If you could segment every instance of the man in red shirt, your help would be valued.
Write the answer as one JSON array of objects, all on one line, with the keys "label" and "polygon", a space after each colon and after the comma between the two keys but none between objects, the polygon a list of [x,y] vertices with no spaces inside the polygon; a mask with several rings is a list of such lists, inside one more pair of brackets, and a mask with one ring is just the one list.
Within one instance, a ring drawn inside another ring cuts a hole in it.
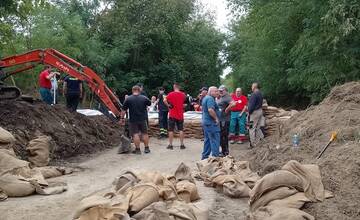
[{"label": "man in red shirt", "polygon": [[180,149],[185,149],[184,142],[184,134],[183,130],[184,118],[184,103],[186,99],[186,97],[184,93],[180,91],[180,85],[179,85],[175,83],[173,87],[174,91],[169,93],[164,101],[165,103],[169,108],[169,119],[168,126],[169,144],[167,148],[168,149],[173,150],[173,140],[174,134],[173,134],[175,126],[176,124],[177,129],[180,133],[180,143],[181,141]]},{"label": "man in red shirt", "polygon": [[51,82],[51,78],[57,73],[55,72],[49,72],[51,71],[51,67],[50,66],[46,66],[40,74],[39,76],[39,80],[40,94],[43,101],[48,104],[52,104],[53,103],[53,99],[51,93],[51,89],[52,87]]},{"label": "man in red shirt", "polygon": [[[248,101],[246,96],[243,95],[242,92],[241,88],[237,88],[235,92],[235,93],[231,94],[232,100],[233,100],[230,105],[231,107],[230,131],[230,138],[232,145],[236,141],[240,144],[242,144],[245,139],[246,127],[246,106]],[[239,136],[236,136],[237,130],[236,131],[236,126],[238,123],[239,131]]]}]

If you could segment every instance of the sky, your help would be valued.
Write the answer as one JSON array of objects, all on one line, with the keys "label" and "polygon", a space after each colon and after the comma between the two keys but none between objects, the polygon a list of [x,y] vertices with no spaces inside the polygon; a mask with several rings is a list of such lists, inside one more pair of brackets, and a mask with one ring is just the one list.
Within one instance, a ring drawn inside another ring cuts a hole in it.
[{"label": "sky", "polygon": [[[216,16],[216,20],[217,28],[219,28],[223,33],[227,32],[227,28],[226,27],[231,18],[230,12],[227,8],[227,5],[226,0],[199,0],[205,7],[211,11],[215,12]],[[224,78],[227,75],[231,72],[231,68],[230,67],[226,67],[223,71],[222,77]]]},{"label": "sky", "polygon": [[210,10],[215,12],[216,16],[216,22],[217,26],[222,32],[226,32],[226,26],[230,20],[231,19],[230,12],[227,8],[227,5],[226,0],[199,0],[207,9],[211,9]]}]

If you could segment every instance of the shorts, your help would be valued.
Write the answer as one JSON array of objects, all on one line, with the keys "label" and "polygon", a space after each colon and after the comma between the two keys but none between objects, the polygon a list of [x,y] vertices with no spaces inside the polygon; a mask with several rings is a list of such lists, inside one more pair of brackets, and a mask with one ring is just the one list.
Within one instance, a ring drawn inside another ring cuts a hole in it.
[{"label": "shorts", "polygon": [[140,134],[140,133],[143,134],[147,134],[148,132],[148,126],[146,120],[145,120],[141,122],[129,122],[129,127],[130,133],[131,135]]},{"label": "shorts", "polygon": [[168,127],[168,131],[172,132],[173,130],[174,132],[175,126],[176,125],[178,131],[183,131],[184,127],[183,124],[184,126],[184,120],[180,120],[173,118],[169,118]]}]

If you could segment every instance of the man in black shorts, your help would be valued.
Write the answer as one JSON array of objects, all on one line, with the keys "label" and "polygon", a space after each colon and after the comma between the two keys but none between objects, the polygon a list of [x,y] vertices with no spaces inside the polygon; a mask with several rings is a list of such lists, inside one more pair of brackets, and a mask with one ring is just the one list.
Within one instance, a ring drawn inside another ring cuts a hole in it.
[{"label": "man in black shorts", "polygon": [[169,138],[169,144],[167,148],[168,149],[173,150],[173,144],[174,132],[175,124],[180,134],[180,149],[186,149],[185,145],[184,144],[184,134],[183,130],[184,116],[184,104],[186,97],[184,93],[180,91],[180,85],[179,85],[175,83],[173,87],[174,91],[168,94],[166,98],[165,103],[169,108],[169,120],[168,124]]},{"label": "man in black shorts", "polygon": [[124,102],[123,107],[124,112],[129,111],[129,128],[130,132],[133,137],[133,139],[136,149],[132,152],[135,154],[141,154],[140,145],[140,133],[142,136],[145,148],[144,153],[150,153],[149,144],[148,128],[147,119],[147,106],[151,106],[151,101],[146,97],[141,94],[141,90],[139,86],[134,86],[132,89],[132,95],[126,98]]}]

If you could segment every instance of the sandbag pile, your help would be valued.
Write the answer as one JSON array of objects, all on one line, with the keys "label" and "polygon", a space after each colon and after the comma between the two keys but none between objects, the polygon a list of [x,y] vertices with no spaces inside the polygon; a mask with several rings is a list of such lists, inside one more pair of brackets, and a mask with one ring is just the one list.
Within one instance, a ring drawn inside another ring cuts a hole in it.
[{"label": "sandbag pile", "polygon": [[48,195],[61,193],[67,190],[67,187],[65,183],[50,183],[46,181],[41,171],[37,169],[31,169],[29,163],[29,162],[16,158],[15,153],[11,150],[4,149],[0,149],[0,201],[5,200],[9,197],[21,197],[30,195],[36,193],[44,195]]},{"label": "sandbag pile", "polygon": [[281,127],[282,122],[289,120],[292,116],[298,113],[296,110],[287,111],[281,108],[273,107],[274,106],[269,106],[266,103],[263,105],[263,109],[266,120],[266,128],[265,126],[266,135],[270,135],[274,134],[278,131],[280,130],[280,125]]},{"label": "sandbag pile", "polygon": [[[192,138],[199,139],[203,138],[203,133],[202,128],[201,119],[185,119],[184,122],[184,133],[187,139],[188,138]],[[158,120],[157,118],[150,118],[149,121],[149,135],[155,137],[159,135],[160,134],[160,130]],[[175,135],[176,137],[177,133],[175,130]]]},{"label": "sandbag pile", "polygon": [[[49,144],[50,138],[46,136],[41,136],[31,141],[27,147],[30,153],[29,159],[31,163],[17,158],[13,150],[15,139],[11,133],[0,127],[0,201],[6,200],[9,197],[18,197],[27,196],[36,193],[44,195],[56,194],[64,192],[67,188],[66,183],[50,183],[45,180],[45,178],[51,178],[73,172],[68,169],[57,167],[45,167],[49,161]],[[32,167],[37,167],[33,169]]]},{"label": "sandbag pile", "polygon": [[292,160],[285,164],[281,169],[268,174],[258,180],[253,188],[250,192],[250,197],[249,201],[250,207],[250,214],[249,218],[252,220],[260,220],[264,219],[279,220],[312,220],[316,218],[299,209],[307,202],[320,202],[327,198],[331,197],[331,193],[325,190],[323,185],[319,168],[317,165],[303,165],[296,161]]},{"label": "sandbag pile", "polygon": [[192,203],[200,198],[194,180],[191,176],[191,171],[186,165],[181,164],[173,176],[165,176],[157,172],[146,172],[138,173],[127,171],[115,179],[113,189],[109,192],[102,195],[92,195],[81,200],[80,204],[75,213],[73,219],[80,220],[115,219],[126,220],[204,220],[208,219],[208,211],[202,207],[201,203]]},{"label": "sandbag pile", "polygon": [[232,157],[228,156],[223,158],[211,158],[198,162],[197,165],[199,172],[194,176],[197,178],[204,181],[204,185],[210,187],[215,187],[221,190],[227,196],[235,198],[248,197],[251,189],[260,178],[256,173],[252,172],[249,166],[249,162],[245,161],[237,161]]}]

